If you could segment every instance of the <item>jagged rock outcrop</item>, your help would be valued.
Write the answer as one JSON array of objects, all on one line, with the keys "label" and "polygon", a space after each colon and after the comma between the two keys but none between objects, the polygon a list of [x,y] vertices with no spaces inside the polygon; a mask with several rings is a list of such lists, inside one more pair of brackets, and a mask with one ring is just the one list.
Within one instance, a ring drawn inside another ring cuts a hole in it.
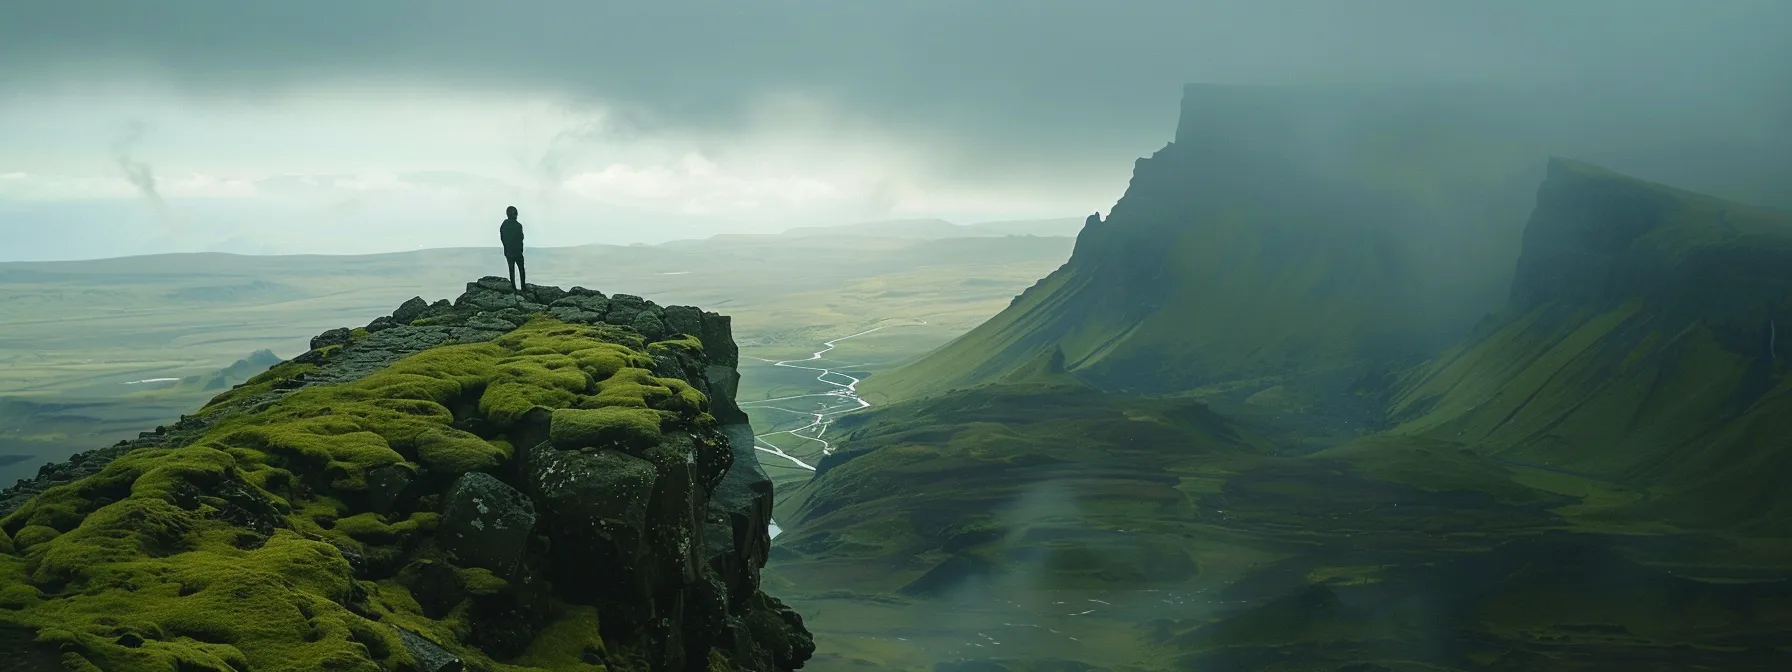
[{"label": "jagged rock outcrop", "polygon": [[688,307],[661,307],[639,297],[533,286],[515,293],[502,278],[483,278],[453,302],[413,299],[364,328],[331,330],[312,340],[312,349],[215,398],[197,413],[131,441],[76,456],[0,493],[0,632],[38,632],[19,660],[60,657],[109,669],[266,670],[784,670],[800,668],[814,650],[800,616],[758,588],[769,545],[771,484],[752,454],[751,429],[734,401],[737,356],[727,317]]}]

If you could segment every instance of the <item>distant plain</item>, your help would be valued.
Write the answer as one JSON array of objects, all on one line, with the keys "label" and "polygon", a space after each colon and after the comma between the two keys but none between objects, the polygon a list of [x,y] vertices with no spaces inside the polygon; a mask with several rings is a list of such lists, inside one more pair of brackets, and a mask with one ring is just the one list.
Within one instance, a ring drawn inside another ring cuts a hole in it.
[{"label": "distant plain", "polygon": [[[39,465],[148,431],[193,410],[218,391],[178,382],[181,378],[208,377],[262,349],[287,358],[303,353],[310,337],[331,328],[363,325],[415,295],[432,300],[457,297],[468,281],[506,271],[496,249],[436,249],[366,256],[244,256],[213,254],[165,255],[68,262],[0,263],[0,417],[0,484],[32,475]],[[938,346],[1000,311],[1014,295],[1068,259],[1074,238],[1053,233],[1074,232],[1075,219],[962,226],[935,221],[922,228],[905,222],[800,230],[780,235],[724,236],[652,246],[596,246],[529,250],[530,283],[635,294],[664,305],[692,305],[731,316],[742,356],[742,401],[822,391],[810,372],[774,367],[762,360],[805,359],[825,341],[884,325],[903,325],[854,339],[854,371],[875,371]],[[792,415],[764,408],[750,411],[760,433],[792,428]],[[790,471],[788,463],[770,456],[766,464],[775,475]]]}]

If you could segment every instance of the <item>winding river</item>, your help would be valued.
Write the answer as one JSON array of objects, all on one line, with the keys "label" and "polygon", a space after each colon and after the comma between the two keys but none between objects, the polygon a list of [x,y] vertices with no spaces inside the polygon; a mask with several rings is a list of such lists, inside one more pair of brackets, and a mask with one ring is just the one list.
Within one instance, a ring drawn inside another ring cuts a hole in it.
[{"label": "winding river", "polygon": [[[768,441],[767,437],[786,435],[818,444],[821,455],[832,454],[835,445],[824,437],[831,424],[840,416],[869,408],[871,404],[859,396],[856,389],[861,379],[822,365],[826,354],[834,350],[839,342],[893,327],[925,325],[925,321],[917,320],[910,323],[881,326],[823,342],[823,347],[806,358],[780,361],[748,356],[744,358],[767,363],[773,366],[817,372],[814,380],[831,388],[821,392],[772,398],[738,403],[743,409],[758,408],[789,413],[809,418],[807,424],[791,429],[754,435],[755,449],[774,455],[800,468],[815,472],[815,467]],[[771,525],[771,533],[775,538],[781,531],[774,520]]]}]

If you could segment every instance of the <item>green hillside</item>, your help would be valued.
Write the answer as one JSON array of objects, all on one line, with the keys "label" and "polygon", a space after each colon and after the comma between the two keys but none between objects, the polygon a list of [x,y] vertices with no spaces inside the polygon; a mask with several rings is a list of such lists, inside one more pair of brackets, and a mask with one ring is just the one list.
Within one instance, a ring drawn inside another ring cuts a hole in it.
[{"label": "green hillside", "polygon": [[1661,513],[1707,523],[1749,521],[1785,530],[1792,499],[1776,493],[1792,469],[1792,344],[1776,333],[1792,322],[1792,214],[1729,203],[1562,160],[1553,161],[1528,227],[1509,308],[1472,340],[1409,375],[1391,406],[1400,433],[1449,439],[1500,458],[1653,487],[1676,505]]}]

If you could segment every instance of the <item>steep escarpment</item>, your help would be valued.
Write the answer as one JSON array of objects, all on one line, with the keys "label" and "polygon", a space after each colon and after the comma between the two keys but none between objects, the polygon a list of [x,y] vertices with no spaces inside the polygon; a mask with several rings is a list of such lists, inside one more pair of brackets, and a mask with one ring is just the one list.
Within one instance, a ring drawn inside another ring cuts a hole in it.
[{"label": "steep escarpment", "polygon": [[454,302],[413,300],[364,328],[333,330],[313,339],[312,350],[220,395],[199,412],[139,438],[53,465],[0,496],[0,654],[36,669],[169,670],[782,670],[799,668],[814,650],[800,617],[758,588],[768,550],[772,484],[756,466],[745,416],[732,402],[738,377],[728,318],[689,307],[654,305],[637,297],[539,286],[514,294],[503,280],[487,277]]},{"label": "steep escarpment", "polygon": [[1449,439],[1501,458],[1647,486],[1657,494],[1653,514],[1709,524],[1785,526],[1792,500],[1778,493],[1792,466],[1792,343],[1779,335],[1792,320],[1792,214],[1731,203],[1560,159],[1551,161],[1529,221],[1506,312],[1479,328],[1476,337],[1408,377],[1391,409],[1401,432]]},{"label": "steep escarpment", "polygon": [[1527,161],[1531,145],[1484,137],[1477,132],[1490,123],[1446,95],[1410,95],[1399,92],[1339,92],[1190,85],[1175,142],[1136,164],[1130,186],[1106,219],[1091,217],[1069,262],[1020,296],[1001,315],[909,366],[867,379],[866,391],[896,401],[994,382],[1059,347],[1068,372],[1105,390],[1159,393],[1207,389],[1239,401],[1274,387],[1283,398],[1349,398],[1333,393],[1442,348],[1502,300],[1537,164]]}]

